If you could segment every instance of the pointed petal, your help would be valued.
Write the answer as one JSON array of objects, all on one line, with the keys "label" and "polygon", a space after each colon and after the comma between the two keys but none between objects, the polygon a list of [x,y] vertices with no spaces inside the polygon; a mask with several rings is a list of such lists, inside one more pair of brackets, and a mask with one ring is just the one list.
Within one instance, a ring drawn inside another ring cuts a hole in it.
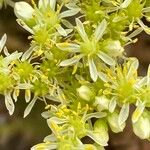
[{"label": "pointed petal", "polygon": [[107,27],[107,21],[105,19],[103,20],[102,21],[98,26],[96,29],[95,34],[94,32],[94,37],[97,43],[100,39],[101,39]]},{"label": "pointed petal", "polygon": [[112,114],[113,113],[115,109],[117,104],[116,100],[117,99],[113,97],[110,101],[109,106],[109,110]]},{"label": "pointed petal", "polygon": [[140,19],[137,19],[138,24],[139,24],[148,35],[150,35],[150,28],[143,23]]},{"label": "pointed petal", "polygon": [[145,108],[145,107],[143,103],[140,103],[134,112],[132,116],[132,122],[135,123],[136,123],[142,114]]},{"label": "pointed petal", "polygon": [[80,35],[83,40],[84,42],[85,40],[85,42],[89,40],[84,28],[83,24],[77,17],[76,19],[77,29]]},{"label": "pointed petal", "polygon": [[106,54],[102,52],[100,52],[97,54],[100,59],[101,59],[107,64],[111,66],[114,66],[115,65],[115,61],[109,56]]},{"label": "pointed petal", "polygon": [[123,105],[120,112],[118,120],[119,126],[121,126],[124,122],[125,124],[125,122],[127,119],[129,115],[129,103],[127,103]]},{"label": "pointed petal", "polygon": [[119,6],[122,8],[127,8],[130,4],[132,1],[133,0],[124,0],[124,2]]},{"label": "pointed petal", "polygon": [[80,9],[73,9],[69,10],[62,12],[59,16],[60,19],[72,16],[77,15],[75,14],[79,13]]},{"label": "pointed petal", "polygon": [[62,26],[58,24],[55,28],[56,28],[59,34],[63,36],[67,36],[67,34],[65,30]]},{"label": "pointed petal", "polygon": [[5,33],[2,38],[0,40],[0,53],[4,47],[5,44],[7,39],[7,35]]},{"label": "pointed petal", "polygon": [[66,60],[62,61],[60,64],[60,66],[67,66],[72,65],[78,62],[79,62],[79,60],[83,57],[82,53],[81,55],[78,55]]},{"label": "pointed petal", "polygon": [[30,103],[29,103],[24,112],[24,118],[30,113],[37,99],[35,96]]},{"label": "pointed petal", "polygon": [[126,78],[128,79],[132,77],[134,73],[135,74],[136,73],[139,65],[139,63],[138,59],[135,58],[131,60],[131,63],[129,68],[128,71]]},{"label": "pointed petal", "polygon": [[93,59],[88,58],[90,59],[88,59],[89,67],[90,75],[93,81],[95,82],[97,80],[98,76],[98,74],[96,66],[93,60]]}]

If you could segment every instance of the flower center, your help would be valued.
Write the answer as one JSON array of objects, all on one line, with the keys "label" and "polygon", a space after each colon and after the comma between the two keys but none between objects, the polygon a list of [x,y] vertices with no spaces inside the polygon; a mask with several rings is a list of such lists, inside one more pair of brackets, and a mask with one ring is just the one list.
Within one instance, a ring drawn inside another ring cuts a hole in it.
[{"label": "flower center", "polygon": [[93,40],[91,41],[89,41],[81,43],[80,48],[81,52],[85,54],[86,55],[91,55],[96,54],[99,50],[99,45]]}]

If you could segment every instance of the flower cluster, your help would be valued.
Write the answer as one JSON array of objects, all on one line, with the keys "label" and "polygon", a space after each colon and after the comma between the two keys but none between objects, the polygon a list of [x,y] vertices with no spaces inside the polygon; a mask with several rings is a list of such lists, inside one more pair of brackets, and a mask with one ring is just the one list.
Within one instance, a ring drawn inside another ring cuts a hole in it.
[{"label": "flower cluster", "polygon": [[[149,115],[150,99],[150,66],[148,69],[147,75],[143,77],[138,76],[137,70],[140,62],[135,58],[128,58],[123,47],[137,41],[136,36],[143,31],[150,35],[150,28],[142,22],[143,16],[148,22],[150,19],[150,5],[149,0],[79,0],[39,0],[37,5],[32,0],[32,6],[25,2],[15,2],[14,11],[17,17],[17,22],[26,30],[32,34],[29,37],[31,41],[29,49],[25,53],[15,52],[10,55],[5,46],[7,36],[5,34],[0,41],[0,52],[3,51],[4,55],[0,54],[0,94],[5,95],[5,103],[10,115],[13,114],[15,106],[14,104],[17,100],[21,90],[25,91],[25,100],[28,104],[24,112],[24,118],[30,113],[37,100],[44,101],[45,109],[42,115],[46,120],[51,132],[44,140],[44,142],[36,145],[31,148],[33,150],[44,150],[48,149],[69,150],[104,150],[104,147],[108,145],[109,137],[109,129],[116,133],[122,132],[126,125],[126,121],[129,115],[130,105],[136,106],[132,116],[132,120],[133,130],[136,135],[142,139],[150,139],[150,120]],[[86,143],[83,138],[91,139],[92,143]]]}]

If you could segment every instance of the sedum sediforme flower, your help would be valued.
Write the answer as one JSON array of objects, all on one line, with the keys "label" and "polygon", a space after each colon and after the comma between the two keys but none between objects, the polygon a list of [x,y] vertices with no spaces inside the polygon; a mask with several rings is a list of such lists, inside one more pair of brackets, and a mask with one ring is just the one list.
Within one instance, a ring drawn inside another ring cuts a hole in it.
[{"label": "sedum sediforme flower", "polygon": [[110,94],[112,97],[112,98],[109,104],[109,110],[111,110],[115,108],[117,102],[117,104],[122,107],[121,108],[118,119],[119,126],[121,126],[125,122],[128,117],[129,113],[129,104],[136,102],[136,88],[135,88],[137,80],[137,76],[138,60],[134,58],[133,58],[128,61],[124,63],[123,68],[121,66],[117,66],[111,70],[108,69],[107,75],[102,72],[99,73],[100,78],[105,82],[106,82],[105,86],[107,87],[103,92],[104,94],[109,96]]},{"label": "sedum sediforme flower", "polygon": [[149,108],[150,106],[150,98],[149,100],[150,92],[150,66],[148,67],[147,76],[144,77],[139,79],[136,85],[137,95],[137,100],[136,107],[137,107],[132,116],[132,122],[135,123],[137,122],[140,117],[143,113],[146,107]]},{"label": "sedum sediforme flower", "polygon": [[[98,77],[98,72],[96,64],[98,60],[95,60],[96,57],[98,57],[101,63],[103,62],[111,66],[115,65],[115,63],[114,59],[113,59],[108,51],[107,52],[103,51],[103,48],[106,49],[111,46],[114,47],[108,42],[107,46],[101,47],[99,41],[102,40],[102,36],[105,34],[107,27],[107,22],[105,19],[99,24],[95,30],[95,31],[91,37],[88,37],[87,33],[85,31],[83,23],[78,19],[76,19],[77,28],[78,32],[82,39],[82,42],[79,41],[78,43],[67,43],[69,42],[61,43],[57,43],[57,47],[62,50],[64,51],[68,51],[74,54],[74,55],[72,58],[65,60],[60,63],[60,66],[67,66],[77,64],[81,59],[85,59],[86,60],[89,67],[89,69],[90,75],[93,81],[96,81]],[[114,45],[116,51],[117,51],[121,50],[121,46],[118,40]],[[114,48],[112,48],[113,49],[114,51]],[[110,44],[110,46],[108,45]]]},{"label": "sedum sediforme flower", "polygon": [[[72,8],[65,11],[61,12],[62,6],[63,8],[63,3],[62,3],[56,7],[57,2],[55,1],[57,0],[40,0],[38,3],[38,8],[34,3],[34,8],[29,5],[28,3],[24,2],[19,2],[15,3],[15,7],[14,9],[15,13],[18,18],[18,23],[24,28],[32,34],[33,42],[32,40],[33,44],[34,45],[39,47],[35,49],[39,52],[36,52],[37,55],[41,55],[45,50],[46,49],[50,49],[57,38],[55,38],[61,35],[62,36],[66,36],[73,30],[71,29],[65,29],[62,27],[62,23],[64,23],[64,25],[69,24],[71,27],[71,25],[65,18],[72,16],[78,13],[81,10],[78,8]],[[26,11],[23,10],[26,9]]]},{"label": "sedum sediforme flower", "polygon": [[138,137],[142,139],[146,139],[150,138],[150,125],[149,112],[146,112],[146,111],[139,117],[138,122],[137,120],[134,124],[133,122],[133,130],[134,132]]}]

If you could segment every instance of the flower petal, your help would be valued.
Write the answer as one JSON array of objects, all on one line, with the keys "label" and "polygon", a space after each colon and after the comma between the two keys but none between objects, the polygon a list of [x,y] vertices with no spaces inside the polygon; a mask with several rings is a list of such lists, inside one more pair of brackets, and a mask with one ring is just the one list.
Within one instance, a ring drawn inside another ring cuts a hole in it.
[{"label": "flower petal", "polygon": [[103,52],[100,51],[97,55],[100,59],[101,59],[107,64],[111,66],[114,66],[115,64],[115,63],[114,59],[113,59],[109,56]]},{"label": "flower petal", "polygon": [[60,19],[72,16],[77,15],[75,14],[79,13],[80,9],[70,9],[72,10],[68,10],[63,12],[59,15]]},{"label": "flower petal", "polygon": [[97,43],[100,39],[101,39],[107,27],[107,21],[105,19],[103,20],[102,21],[98,26],[95,31],[94,36],[94,37]]},{"label": "flower petal", "polygon": [[5,33],[2,38],[0,40],[0,53],[4,47],[5,44],[7,39],[7,35]]},{"label": "flower petal", "polygon": [[89,40],[84,28],[83,24],[77,17],[76,19],[77,29],[80,35],[83,40],[84,42],[85,40],[85,42]]},{"label": "flower petal", "polygon": [[15,16],[16,14],[17,18],[25,20],[31,19],[33,14],[34,10],[28,3],[21,1],[23,2],[16,2],[14,8]]},{"label": "flower petal", "polygon": [[56,46],[61,50],[71,52],[79,52],[80,50],[80,46],[77,44],[72,43],[68,43],[64,42],[65,43],[57,43]]},{"label": "flower petal", "polygon": [[118,120],[119,126],[121,126],[124,122],[125,124],[125,122],[127,119],[129,115],[129,103],[127,103],[123,105],[120,112]]},{"label": "flower petal", "polygon": [[132,116],[132,122],[135,123],[136,123],[142,114],[145,108],[145,105],[142,103],[140,103],[134,112]]},{"label": "flower petal", "polygon": [[30,103],[29,103],[24,112],[24,118],[30,113],[37,99],[35,96]]},{"label": "flower petal", "polygon": [[72,65],[78,62],[79,62],[79,60],[85,55],[81,54],[76,56],[75,56],[69,59],[65,60],[60,63],[60,66],[67,66]]},{"label": "flower petal", "polygon": [[130,4],[132,1],[133,0],[124,0],[124,2],[119,6],[122,8],[127,8]]},{"label": "flower petal", "polygon": [[93,81],[95,82],[97,80],[98,76],[98,74],[96,66],[93,60],[94,59],[89,58],[88,60],[89,66],[90,75]]}]

